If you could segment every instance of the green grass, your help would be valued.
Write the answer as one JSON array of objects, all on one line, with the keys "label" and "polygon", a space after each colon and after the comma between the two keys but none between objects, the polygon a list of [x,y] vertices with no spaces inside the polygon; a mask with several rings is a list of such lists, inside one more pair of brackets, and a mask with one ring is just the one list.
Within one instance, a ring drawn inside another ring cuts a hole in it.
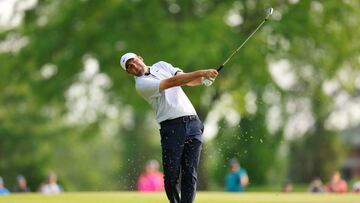
[{"label": "green grass", "polygon": [[[360,203],[360,195],[352,193],[342,194],[321,194],[299,193],[257,193],[253,192],[243,193],[206,192],[205,192],[198,192],[195,203],[235,203],[239,202],[244,203]],[[25,195],[13,194],[6,196],[0,196],[0,203],[166,203],[168,202],[164,193],[148,193],[126,192],[85,192],[81,193],[66,193],[59,195],[26,194]]]}]

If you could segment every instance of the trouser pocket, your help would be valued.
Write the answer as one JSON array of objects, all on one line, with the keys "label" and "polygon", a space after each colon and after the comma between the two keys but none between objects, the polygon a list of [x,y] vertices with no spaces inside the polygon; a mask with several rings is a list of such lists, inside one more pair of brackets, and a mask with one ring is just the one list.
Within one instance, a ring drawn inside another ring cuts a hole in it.
[{"label": "trouser pocket", "polygon": [[186,133],[190,139],[194,137],[202,141],[202,135],[204,130],[204,126],[202,122],[198,119],[194,120],[192,120],[186,123]]}]

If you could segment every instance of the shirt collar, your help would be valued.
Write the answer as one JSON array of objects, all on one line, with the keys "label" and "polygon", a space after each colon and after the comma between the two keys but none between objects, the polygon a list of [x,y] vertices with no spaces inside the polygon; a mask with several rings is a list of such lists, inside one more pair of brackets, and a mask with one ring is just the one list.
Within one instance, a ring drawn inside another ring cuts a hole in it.
[{"label": "shirt collar", "polygon": [[150,75],[152,71],[151,67],[147,67],[149,68],[149,72],[144,74],[146,76]]}]

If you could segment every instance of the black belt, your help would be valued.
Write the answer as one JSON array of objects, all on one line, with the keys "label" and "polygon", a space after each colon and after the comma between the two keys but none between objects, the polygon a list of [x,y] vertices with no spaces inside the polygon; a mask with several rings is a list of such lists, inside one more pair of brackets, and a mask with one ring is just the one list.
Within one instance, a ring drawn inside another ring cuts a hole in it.
[{"label": "black belt", "polygon": [[187,115],[189,116],[184,116],[173,119],[162,121],[160,124],[161,126],[165,125],[169,125],[179,123],[183,123],[191,120],[195,120],[198,119],[198,116],[194,115]]}]

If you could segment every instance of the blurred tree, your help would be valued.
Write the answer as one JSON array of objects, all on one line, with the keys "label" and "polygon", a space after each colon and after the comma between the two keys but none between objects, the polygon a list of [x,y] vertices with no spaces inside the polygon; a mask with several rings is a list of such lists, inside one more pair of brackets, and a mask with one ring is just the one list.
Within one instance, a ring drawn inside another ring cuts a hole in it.
[{"label": "blurred tree", "polygon": [[[215,151],[218,157],[212,164],[218,165],[214,170],[214,175],[218,184],[223,185],[224,184],[225,176],[229,171],[229,160],[232,158],[237,158],[240,162],[241,166],[247,170],[251,183],[259,185],[267,183],[268,178],[267,176],[271,168],[273,168],[277,161],[277,149],[279,144],[282,139],[282,134],[279,132],[273,135],[269,135],[266,125],[265,115],[262,113],[258,113],[254,114],[250,114],[240,120],[240,124],[234,127],[226,126],[215,139],[213,148],[220,149]],[[259,109],[259,112],[264,112],[263,110]],[[264,107],[264,105],[259,105],[259,107]]]},{"label": "blurred tree", "polygon": [[[275,26],[273,35],[282,37],[276,49],[275,57],[288,59],[293,71],[296,75],[295,83],[287,89],[283,97],[283,105],[287,106],[288,120],[293,119],[301,113],[311,112],[306,121],[312,125],[304,132],[304,126],[299,128],[299,132],[294,135],[302,135],[301,130],[305,136],[293,140],[290,146],[290,161],[289,176],[296,181],[306,182],[315,176],[319,176],[325,179],[329,177],[332,170],[339,169],[346,147],[340,143],[338,129],[328,124],[329,118],[335,109],[334,104],[337,96],[346,92],[356,98],[355,82],[348,79],[347,83],[342,83],[334,94],[327,94],[324,90],[325,82],[332,80],[339,80],[339,70],[349,68],[353,71],[359,68],[358,52],[360,45],[358,38],[359,30],[355,24],[355,19],[359,19],[360,2],[354,1],[333,2],[313,1],[300,1],[288,7],[286,12],[282,12],[282,22]],[[292,101],[300,101],[304,98],[308,98],[308,104],[297,103],[295,112],[290,108]],[[300,27],[296,22],[302,22]]]},{"label": "blurred tree", "polygon": [[51,151],[49,145],[53,140],[50,134],[56,136],[62,129],[61,125],[54,129],[52,128],[54,124],[46,118],[43,112],[38,112],[39,106],[34,102],[30,87],[23,84],[17,84],[10,81],[4,87],[1,92],[0,103],[1,107],[0,116],[0,174],[6,178],[9,185],[16,183],[16,177],[18,174],[22,174],[28,179],[30,187],[34,189],[38,187],[39,183],[43,180],[43,175],[47,172],[45,167],[51,156],[49,155]]}]

